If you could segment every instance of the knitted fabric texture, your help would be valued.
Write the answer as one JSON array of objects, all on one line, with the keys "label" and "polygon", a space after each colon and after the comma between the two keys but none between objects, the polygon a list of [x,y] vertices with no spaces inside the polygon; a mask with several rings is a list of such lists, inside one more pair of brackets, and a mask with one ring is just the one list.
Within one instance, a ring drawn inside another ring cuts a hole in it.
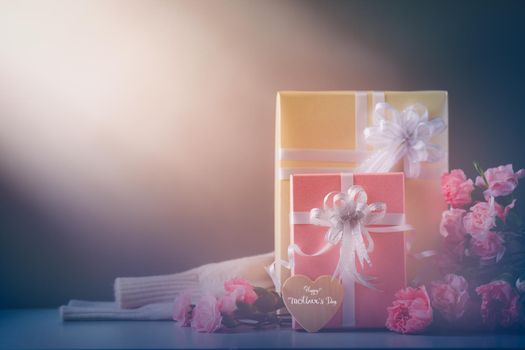
[{"label": "knitted fabric texture", "polygon": [[154,303],[161,303],[172,302],[179,293],[185,290],[191,291],[194,298],[197,298],[205,292],[216,294],[221,293],[225,281],[234,277],[240,277],[244,278],[254,285],[265,288],[270,288],[274,285],[263,267],[271,264],[274,258],[273,252],[269,253],[208,264],[176,274],[142,277],[125,277],[117,278],[114,285],[115,299],[119,307],[124,309],[135,308]]}]

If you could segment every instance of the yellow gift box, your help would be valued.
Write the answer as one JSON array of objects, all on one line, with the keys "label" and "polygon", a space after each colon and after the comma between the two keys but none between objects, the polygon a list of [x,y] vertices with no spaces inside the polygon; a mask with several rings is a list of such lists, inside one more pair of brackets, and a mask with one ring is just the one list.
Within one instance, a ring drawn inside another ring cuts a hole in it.
[{"label": "yellow gift box", "polygon": [[[355,168],[374,151],[365,143],[364,129],[372,125],[374,109],[378,102],[385,102],[400,111],[411,105],[418,103],[427,108],[429,119],[440,117],[448,124],[448,112],[447,91],[391,92],[336,91],[318,92],[304,92],[286,91],[277,93],[276,119],[275,208],[275,250],[277,259],[287,260],[290,241],[290,185],[289,178],[290,174],[353,172]],[[446,209],[440,190],[440,177],[443,172],[448,171],[448,155],[440,161],[432,163],[428,162],[421,162],[421,173],[419,178],[406,178],[406,221],[416,229],[408,235],[411,242],[411,253],[435,248],[438,241],[441,212]],[[432,137],[431,142],[448,152],[448,132],[446,131]],[[408,276],[414,276],[418,261],[408,258]],[[289,276],[289,271],[276,264],[277,274],[282,282]],[[402,161],[390,171],[403,171]]]}]

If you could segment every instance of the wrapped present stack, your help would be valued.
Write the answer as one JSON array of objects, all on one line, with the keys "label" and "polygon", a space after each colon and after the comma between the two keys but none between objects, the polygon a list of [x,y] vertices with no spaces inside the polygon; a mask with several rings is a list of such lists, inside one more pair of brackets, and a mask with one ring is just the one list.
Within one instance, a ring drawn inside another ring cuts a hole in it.
[{"label": "wrapped present stack", "polygon": [[344,290],[343,305],[323,327],[385,327],[386,307],[393,301],[395,291],[405,286],[407,279],[414,276],[418,263],[412,254],[435,248],[442,210],[447,209],[441,198],[440,175],[448,169],[448,116],[447,93],[443,91],[389,92],[336,91],[332,92],[280,92],[277,96],[276,125],[275,202],[275,251],[277,262],[289,261],[289,264],[275,263],[276,288],[280,288],[290,276],[303,275],[313,280],[323,275],[330,275],[340,280]]}]

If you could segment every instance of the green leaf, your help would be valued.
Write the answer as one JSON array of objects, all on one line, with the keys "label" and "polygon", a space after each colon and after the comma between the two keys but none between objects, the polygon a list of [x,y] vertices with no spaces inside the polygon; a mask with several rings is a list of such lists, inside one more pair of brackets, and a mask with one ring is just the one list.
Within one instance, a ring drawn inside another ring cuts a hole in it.
[{"label": "green leaf", "polygon": [[235,319],[230,315],[222,315],[222,324],[227,327],[230,328],[236,327],[237,325],[237,323]]},{"label": "green leaf", "polygon": [[260,287],[254,287],[253,289],[254,291],[257,295],[259,297],[266,295],[270,293],[267,289]]},{"label": "green leaf", "polygon": [[242,318],[242,317],[247,318],[251,317],[256,312],[255,308],[251,305],[247,304],[243,302],[237,302],[237,310],[235,311],[235,315]]},{"label": "green leaf", "polygon": [[259,296],[259,298],[255,301],[254,305],[257,309],[258,311],[263,312],[271,312],[276,310],[278,306],[279,302],[279,298],[278,300],[275,295],[269,292],[266,293],[266,294]]},{"label": "green leaf", "polygon": [[481,176],[484,181],[485,185],[488,186],[488,182],[485,176],[484,171],[481,167],[477,162],[473,162],[474,166],[475,169],[477,173]]}]

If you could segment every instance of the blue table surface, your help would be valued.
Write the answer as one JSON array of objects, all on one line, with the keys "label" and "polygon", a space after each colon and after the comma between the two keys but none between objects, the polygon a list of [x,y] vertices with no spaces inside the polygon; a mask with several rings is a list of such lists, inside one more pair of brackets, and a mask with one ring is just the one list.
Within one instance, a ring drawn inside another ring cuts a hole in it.
[{"label": "blue table surface", "polygon": [[358,331],[313,333],[297,332],[290,329],[248,330],[235,333],[224,333],[204,334],[195,332],[188,328],[180,328],[174,322],[164,321],[87,321],[61,322],[57,309],[30,309],[26,310],[0,310],[0,349],[129,349],[212,348],[397,348],[525,348],[525,334],[499,334],[481,333],[465,335],[402,335],[384,331]]}]

